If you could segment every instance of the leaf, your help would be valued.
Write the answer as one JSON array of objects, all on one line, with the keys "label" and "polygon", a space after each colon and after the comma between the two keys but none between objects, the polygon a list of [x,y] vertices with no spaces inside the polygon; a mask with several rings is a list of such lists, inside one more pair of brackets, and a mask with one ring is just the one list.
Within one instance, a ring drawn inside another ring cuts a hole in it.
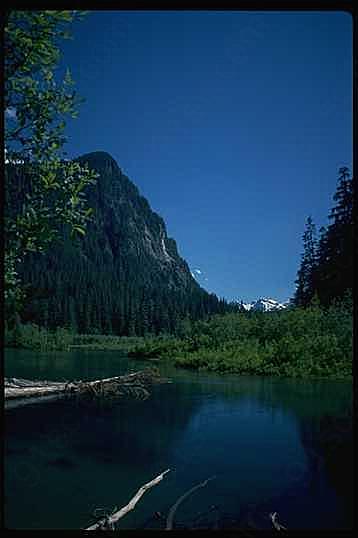
[{"label": "leaf", "polygon": [[82,235],[85,235],[86,233],[85,229],[77,225],[76,225],[74,226],[73,227],[74,231],[75,230]]}]

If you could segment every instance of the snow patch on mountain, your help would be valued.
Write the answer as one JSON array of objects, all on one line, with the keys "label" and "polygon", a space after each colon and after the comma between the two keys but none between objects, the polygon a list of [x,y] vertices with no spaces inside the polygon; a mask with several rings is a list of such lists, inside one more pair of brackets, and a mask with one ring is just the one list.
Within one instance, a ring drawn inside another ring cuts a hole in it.
[{"label": "snow patch on mountain", "polygon": [[260,298],[250,303],[242,303],[242,305],[246,311],[259,311],[266,312],[276,310],[280,310],[284,309],[288,307],[289,301],[282,303],[270,298]]}]

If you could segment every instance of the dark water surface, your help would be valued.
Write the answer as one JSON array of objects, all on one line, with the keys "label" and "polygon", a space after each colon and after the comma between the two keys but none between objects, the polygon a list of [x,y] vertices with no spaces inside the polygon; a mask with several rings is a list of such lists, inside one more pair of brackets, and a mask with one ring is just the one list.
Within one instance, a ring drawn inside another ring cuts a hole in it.
[{"label": "dark water surface", "polygon": [[[152,516],[158,511],[165,515],[180,496],[195,485],[214,475],[214,479],[193,494],[177,511],[175,521],[178,527],[205,527],[213,528],[242,527],[270,528],[269,513],[277,510],[282,524],[289,528],[350,528],[352,524],[352,386],[351,382],[309,381],[199,373],[176,369],[165,363],[159,366],[163,375],[171,378],[172,383],[155,386],[147,401],[121,401],[112,406],[90,407],[69,400],[31,405],[6,411],[5,470],[5,523],[7,528],[38,529],[80,529],[93,523],[92,512],[98,507],[108,511],[126,504],[139,487],[167,468],[173,469],[161,483],[146,493],[134,510],[122,519],[118,528],[161,528],[163,521]],[[122,374],[152,364],[130,360],[114,352],[39,353],[15,350],[5,350],[5,376],[56,380],[69,379],[92,379]]]}]

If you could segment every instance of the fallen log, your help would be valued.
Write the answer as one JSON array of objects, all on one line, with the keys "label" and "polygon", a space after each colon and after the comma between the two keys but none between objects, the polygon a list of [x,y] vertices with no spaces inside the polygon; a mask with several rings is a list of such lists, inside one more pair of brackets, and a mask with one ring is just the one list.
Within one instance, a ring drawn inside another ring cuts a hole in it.
[{"label": "fallen log", "polygon": [[123,507],[119,510],[116,510],[111,514],[102,518],[94,524],[84,530],[115,530],[115,523],[130,511],[133,510],[137,503],[147,490],[158,484],[171,469],[167,469],[158,476],[149,482],[140,487],[140,488],[128,504]]},{"label": "fallen log", "polygon": [[143,370],[120,376],[91,381],[82,381],[62,382],[30,380],[14,378],[5,378],[4,385],[5,408],[8,408],[26,404],[51,400],[75,395],[82,397],[84,396],[94,398],[108,398],[128,395],[144,399],[149,396],[148,386],[154,383],[166,381],[160,378],[159,371],[153,368],[148,368]]}]

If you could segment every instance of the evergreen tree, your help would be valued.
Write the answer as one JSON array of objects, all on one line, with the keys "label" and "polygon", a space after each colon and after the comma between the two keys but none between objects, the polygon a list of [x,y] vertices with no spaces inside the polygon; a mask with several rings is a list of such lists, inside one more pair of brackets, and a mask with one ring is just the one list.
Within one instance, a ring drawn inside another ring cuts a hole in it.
[{"label": "evergreen tree", "polygon": [[297,286],[294,301],[297,306],[306,306],[311,300],[314,294],[315,282],[315,275],[317,264],[317,249],[316,230],[311,215],[307,218],[305,231],[303,235],[303,241],[304,251],[301,260],[301,264],[297,274],[296,284]]},{"label": "evergreen tree", "polygon": [[329,215],[330,225],[321,228],[318,246],[315,237],[315,228],[311,218],[307,219],[306,228],[303,238],[304,250],[296,282],[297,286],[293,302],[297,306],[305,306],[309,304],[314,296],[322,305],[330,305],[334,299],[343,297],[347,291],[353,289],[353,263],[354,247],[353,224],[353,186],[354,182],[347,167],[341,167],[339,171],[338,182],[336,192],[333,198],[335,204]]},{"label": "evergreen tree", "polygon": [[353,180],[347,167],[343,167],[339,169],[339,173],[337,189],[333,199],[336,203],[329,214],[330,225],[322,231],[318,252],[317,284],[316,288],[320,299],[323,304],[330,304],[334,298],[343,297],[345,291],[353,288],[353,262],[354,248],[353,225]]}]

